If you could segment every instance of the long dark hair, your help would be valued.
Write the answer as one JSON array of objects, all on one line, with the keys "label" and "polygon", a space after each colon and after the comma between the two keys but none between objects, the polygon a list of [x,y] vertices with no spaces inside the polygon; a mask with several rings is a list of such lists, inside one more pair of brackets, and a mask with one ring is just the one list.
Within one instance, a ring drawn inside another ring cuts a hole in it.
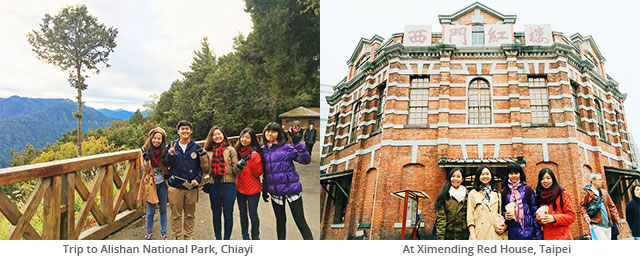
[{"label": "long dark hair", "polygon": [[520,165],[514,162],[510,162],[507,166],[506,170],[507,174],[503,180],[503,186],[502,184],[503,189],[508,189],[509,179],[509,173],[511,173],[515,172],[520,174],[520,180],[523,184],[523,186],[525,181],[526,183],[526,176],[523,170]]},{"label": "long dark hair", "polygon": [[451,186],[451,182],[450,181],[453,174],[458,171],[464,176],[462,168],[458,167],[455,167],[448,172],[447,175],[445,182],[441,190],[436,199],[435,203],[435,207],[436,209],[440,207],[444,206],[445,201],[450,197],[450,195],[449,191]]},{"label": "long dark hair", "polygon": [[481,183],[479,179],[482,172],[485,169],[489,170],[489,171],[491,174],[490,186],[492,190],[495,190],[494,181],[495,174],[494,176],[494,174],[488,166],[480,166],[476,171],[473,184],[473,188],[477,191],[481,191],[484,184]]},{"label": "long dark hair", "polygon": [[560,197],[560,207],[563,208],[564,206],[564,202],[562,196],[563,192],[563,188],[561,186],[558,182],[556,177],[552,170],[548,168],[544,168],[539,171],[538,177],[538,181],[536,189],[536,197],[538,206],[541,206],[543,191],[546,190],[541,184],[544,174],[549,174],[552,180],[552,184],[550,188],[552,192],[553,209],[555,210],[557,209],[556,200],[559,195]]},{"label": "long dark hair", "polygon": [[[151,130],[148,137],[145,142],[142,148],[145,151],[151,156],[155,156],[156,152],[156,150],[160,150],[160,158],[163,158],[166,150],[166,133],[163,129],[158,127]],[[162,137],[162,142],[158,148],[157,146],[157,148],[153,146],[152,141],[153,137],[156,133],[160,133]]]},{"label": "long dark hair", "polygon": [[282,128],[278,123],[274,122],[269,122],[265,127],[263,131],[262,140],[263,138],[263,143],[265,146],[269,142],[266,138],[265,132],[268,130],[274,131],[278,133],[277,141],[281,146],[286,140],[286,136]]},{"label": "long dark hair", "polygon": [[635,199],[640,199],[640,197],[637,197],[635,194],[635,189],[639,187],[640,187],[640,185],[637,184],[633,186],[631,190],[632,192],[632,198]]},{"label": "long dark hair", "polygon": [[215,130],[219,130],[223,135],[223,139],[225,143],[229,146],[231,145],[228,140],[227,137],[219,126],[216,125],[211,128],[206,138],[204,146],[204,149],[208,151],[212,151],[213,149],[214,143],[213,138],[213,134]]}]

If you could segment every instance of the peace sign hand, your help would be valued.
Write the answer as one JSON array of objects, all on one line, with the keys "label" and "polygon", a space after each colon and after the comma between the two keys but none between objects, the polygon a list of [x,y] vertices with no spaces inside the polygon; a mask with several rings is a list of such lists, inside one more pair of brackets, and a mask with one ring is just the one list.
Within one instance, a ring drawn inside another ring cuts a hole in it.
[{"label": "peace sign hand", "polygon": [[176,141],[172,141],[170,144],[169,149],[168,151],[169,155],[175,155],[176,151],[175,153],[175,148],[177,143]]}]

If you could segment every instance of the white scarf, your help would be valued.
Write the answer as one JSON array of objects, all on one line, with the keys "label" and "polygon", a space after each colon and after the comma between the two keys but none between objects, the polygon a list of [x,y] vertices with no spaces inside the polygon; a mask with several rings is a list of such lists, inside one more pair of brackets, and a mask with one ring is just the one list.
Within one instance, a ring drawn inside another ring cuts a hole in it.
[{"label": "white scarf", "polygon": [[449,192],[450,196],[457,200],[459,202],[461,202],[465,197],[467,192],[466,188],[462,185],[460,185],[457,189],[452,186],[450,187]]}]

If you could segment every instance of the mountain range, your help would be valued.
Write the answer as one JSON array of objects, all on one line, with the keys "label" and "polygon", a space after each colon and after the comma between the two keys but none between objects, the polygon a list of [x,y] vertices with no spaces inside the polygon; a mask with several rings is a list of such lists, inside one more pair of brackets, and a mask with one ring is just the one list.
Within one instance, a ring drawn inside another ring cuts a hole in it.
[{"label": "mountain range", "polygon": [[[66,99],[52,99],[30,98],[15,96],[0,99],[0,168],[9,166],[11,157],[10,150],[22,151],[26,144],[32,144],[36,149],[43,147],[48,143],[52,144],[64,133],[77,128],[77,121],[72,113],[77,112],[77,102]],[[84,133],[90,129],[102,128],[110,126],[114,120],[128,119],[127,115],[133,115],[133,112],[122,110],[98,110],[83,105],[83,123],[82,128]]]}]

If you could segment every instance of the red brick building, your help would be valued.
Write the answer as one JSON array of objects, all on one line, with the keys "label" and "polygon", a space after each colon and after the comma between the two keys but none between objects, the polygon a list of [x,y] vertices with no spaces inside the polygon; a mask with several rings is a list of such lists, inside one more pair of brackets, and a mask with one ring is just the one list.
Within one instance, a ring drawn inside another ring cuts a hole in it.
[{"label": "red brick building", "polygon": [[[622,216],[631,194],[628,187],[640,177],[638,171],[631,169],[633,161],[627,130],[624,106],[626,95],[618,91],[618,83],[605,72],[605,59],[592,37],[575,33],[568,37],[560,32],[551,31],[548,25],[525,25],[525,32],[513,32],[516,15],[504,15],[480,3],[475,3],[453,14],[439,16],[442,32],[431,32],[429,27],[409,27],[385,40],[379,36],[368,39],[362,38],[349,59],[347,77],[334,87],[334,93],[327,98],[330,108],[322,149],[321,170],[321,183],[324,189],[321,199],[321,239],[346,239],[364,235],[370,239],[399,239],[403,208],[402,200],[391,196],[392,192],[405,189],[422,191],[435,199],[450,168],[457,166],[465,168],[465,185],[470,185],[472,172],[480,165],[490,165],[498,178],[504,177],[507,163],[513,160],[523,165],[529,183],[535,187],[539,170],[545,167],[551,168],[559,178],[560,184],[571,194],[574,209],[579,210],[578,200],[591,172],[603,173],[609,191]],[[430,231],[435,220],[433,199],[421,199],[417,207],[422,211],[425,230]],[[571,228],[576,240],[588,232],[582,216],[578,217]],[[422,46],[410,46],[417,41],[422,41]]]}]

